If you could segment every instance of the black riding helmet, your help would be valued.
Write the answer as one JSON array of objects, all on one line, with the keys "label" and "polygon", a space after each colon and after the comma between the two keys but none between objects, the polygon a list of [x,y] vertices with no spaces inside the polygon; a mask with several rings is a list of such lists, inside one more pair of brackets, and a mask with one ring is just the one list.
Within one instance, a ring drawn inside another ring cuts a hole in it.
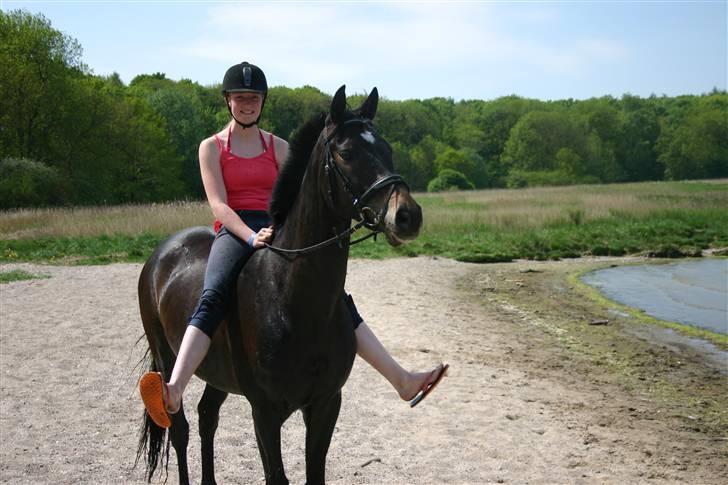
[{"label": "black riding helmet", "polygon": [[243,62],[232,66],[227,71],[224,76],[222,87],[222,93],[226,100],[229,112],[236,122],[244,128],[250,128],[258,123],[260,115],[256,121],[250,124],[244,124],[237,120],[231,110],[227,100],[228,93],[247,92],[253,92],[261,94],[264,97],[261,105],[261,114],[266,101],[268,89],[266,77],[262,70],[258,67],[247,62]]}]

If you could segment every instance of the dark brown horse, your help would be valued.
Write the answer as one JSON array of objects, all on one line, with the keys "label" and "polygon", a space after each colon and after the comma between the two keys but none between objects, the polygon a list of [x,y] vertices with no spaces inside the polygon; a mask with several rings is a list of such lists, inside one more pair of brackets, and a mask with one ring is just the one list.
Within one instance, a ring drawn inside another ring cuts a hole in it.
[{"label": "dark brown horse", "polygon": [[[349,111],[343,85],[333,98],[329,116],[316,118],[300,129],[291,144],[290,155],[281,172],[273,194],[270,211],[276,229],[274,246],[284,249],[305,248],[334,237],[332,243],[300,256],[273,249],[258,250],[248,261],[237,281],[234,300],[212,341],[209,352],[195,374],[208,383],[198,406],[202,453],[202,483],[214,483],[213,442],[221,405],[229,393],[244,394],[251,404],[256,436],[267,483],[288,483],[283,467],[280,446],[280,426],[296,410],[301,409],[306,427],[306,474],[308,483],[324,483],[326,456],[341,404],[341,390],[350,372],[357,347],[351,316],[342,298],[346,275],[352,218],[383,234],[393,246],[417,236],[421,223],[421,211],[403,180],[393,173],[392,151],[388,143],[377,134],[372,124],[379,98],[375,88],[359,110]],[[201,293],[204,271],[213,238],[211,229],[199,227],[177,233],[160,245],[146,263],[139,280],[140,310],[151,356],[151,368],[169,378],[188,320]],[[162,460],[168,459],[169,441],[176,450],[180,483],[189,483],[186,455],[189,427],[183,408],[172,416],[172,425],[165,445],[165,431],[154,424],[146,413],[137,458],[146,458],[148,480]]]}]

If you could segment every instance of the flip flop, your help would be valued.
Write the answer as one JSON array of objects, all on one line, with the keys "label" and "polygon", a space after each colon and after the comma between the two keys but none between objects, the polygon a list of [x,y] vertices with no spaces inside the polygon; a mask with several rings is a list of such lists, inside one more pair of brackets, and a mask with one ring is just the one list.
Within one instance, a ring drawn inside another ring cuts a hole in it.
[{"label": "flip flop", "polygon": [[156,425],[163,428],[169,428],[171,425],[171,420],[164,401],[164,397],[166,384],[160,372],[146,372],[139,381],[139,388],[142,400],[149,416]]},{"label": "flip flop", "polygon": [[431,393],[440,382],[446,374],[446,372],[449,368],[449,364],[444,364],[439,368],[439,372],[435,380],[430,383],[424,385],[422,389],[418,393],[410,402],[410,407],[413,408],[414,407],[427,397],[428,394]]}]

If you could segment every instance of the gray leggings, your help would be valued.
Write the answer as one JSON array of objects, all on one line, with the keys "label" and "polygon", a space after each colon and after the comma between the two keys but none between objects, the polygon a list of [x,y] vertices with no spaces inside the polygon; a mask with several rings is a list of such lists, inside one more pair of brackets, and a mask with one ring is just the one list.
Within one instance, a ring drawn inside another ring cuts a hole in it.
[{"label": "gray leggings", "polygon": [[[255,250],[223,226],[217,234],[213,242],[205,274],[203,290],[197,306],[190,319],[189,325],[196,327],[212,338],[224,315],[226,306],[229,300],[234,283],[243,267]],[[254,211],[244,210],[237,212],[240,217],[254,232],[270,225],[269,215],[264,211]],[[351,296],[344,292],[343,297],[351,314],[356,329],[363,320],[358,312]]]}]

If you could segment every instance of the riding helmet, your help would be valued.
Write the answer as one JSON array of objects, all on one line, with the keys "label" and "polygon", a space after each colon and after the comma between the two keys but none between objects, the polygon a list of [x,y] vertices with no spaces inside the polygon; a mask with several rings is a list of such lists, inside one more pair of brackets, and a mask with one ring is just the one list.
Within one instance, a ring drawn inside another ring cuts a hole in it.
[{"label": "riding helmet", "polygon": [[[228,93],[247,92],[253,92],[262,94],[263,98],[261,106],[261,115],[267,98],[268,85],[265,75],[260,68],[247,62],[243,62],[232,66],[226,72],[223,80],[222,91],[223,96],[227,99]],[[228,110],[236,123],[246,129],[257,125],[260,119],[260,114],[254,123],[243,123],[236,118],[228,103]]]},{"label": "riding helmet", "polygon": [[265,96],[267,94],[268,88],[265,75],[260,68],[247,62],[234,65],[228,69],[224,76],[222,87],[222,94],[234,92],[256,92],[261,93]]}]

